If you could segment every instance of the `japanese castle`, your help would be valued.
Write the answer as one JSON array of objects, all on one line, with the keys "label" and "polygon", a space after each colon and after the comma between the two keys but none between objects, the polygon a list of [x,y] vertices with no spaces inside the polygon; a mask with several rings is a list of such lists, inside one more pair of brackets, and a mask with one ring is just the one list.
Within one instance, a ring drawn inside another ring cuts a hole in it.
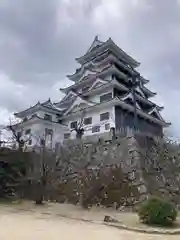
[{"label": "japanese castle", "polygon": [[63,99],[58,102],[53,103],[50,99],[42,103],[39,102],[35,105],[21,112],[15,113],[15,117],[22,120],[18,124],[14,125],[18,133],[24,136],[31,136],[28,143],[30,147],[39,143],[39,139],[44,139],[46,144],[52,147],[57,143],[61,143],[66,139],[72,139],[77,137],[77,131],[78,127],[83,129],[83,133],[82,138],[93,137],[91,136],[102,137],[106,137],[112,135],[112,131],[116,134],[130,130],[135,128],[137,131],[155,136],[162,136],[163,132],[163,128],[170,124],[165,122],[160,113],[163,107],[157,105],[149,99],[157,94],[148,89],[146,85],[149,81],[141,76],[136,70],[141,64],[117,46],[111,38],[104,42],[100,41],[96,36],[88,51],[82,56],[75,59],[81,66],[72,74],[67,76],[74,84],[66,88],[60,89],[65,95]]}]

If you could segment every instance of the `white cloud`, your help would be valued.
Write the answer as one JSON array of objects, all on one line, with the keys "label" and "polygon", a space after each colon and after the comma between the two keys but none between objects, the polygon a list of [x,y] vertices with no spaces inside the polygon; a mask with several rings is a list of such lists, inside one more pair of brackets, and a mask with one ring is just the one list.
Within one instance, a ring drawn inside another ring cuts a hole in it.
[{"label": "white cloud", "polygon": [[124,3],[125,3],[124,1],[112,0],[102,0],[100,5],[97,6],[93,13],[93,24],[96,26],[105,28],[104,27],[106,26],[105,22],[106,24],[109,20],[110,22],[118,20],[119,21],[123,19],[125,11]]},{"label": "white cloud", "polygon": [[1,108],[0,109],[0,126],[3,126],[7,124],[11,115],[11,114],[7,109]]}]

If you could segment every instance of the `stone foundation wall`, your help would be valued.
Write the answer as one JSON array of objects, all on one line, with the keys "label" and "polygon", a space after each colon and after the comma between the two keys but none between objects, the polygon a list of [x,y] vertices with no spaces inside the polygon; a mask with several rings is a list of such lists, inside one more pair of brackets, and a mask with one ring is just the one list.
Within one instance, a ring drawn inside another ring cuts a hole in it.
[{"label": "stone foundation wall", "polygon": [[[60,182],[67,177],[67,173],[76,172],[81,173],[85,175],[87,170],[100,168],[103,166],[117,165],[128,177],[132,184],[134,186],[138,189],[139,195],[138,203],[142,201],[150,195],[157,195],[168,198],[173,201],[178,205],[180,204],[180,192],[179,188],[180,184],[180,145],[167,143],[161,139],[153,139],[137,135],[130,135],[125,137],[121,137],[114,140],[85,142],[76,140],[64,143],[64,145],[60,146],[56,153],[47,152],[35,153],[28,153],[29,174],[28,178],[37,180],[39,178],[42,161],[42,159],[50,171],[51,182],[46,189],[46,199],[51,199],[58,200],[59,198],[57,187]],[[14,153],[10,153],[11,158],[16,155]],[[31,161],[29,161],[29,156],[31,156]],[[4,159],[4,155],[0,157]]]},{"label": "stone foundation wall", "polygon": [[180,203],[180,187],[179,189],[180,183],[180,148],[179,144],[164,141],[163,139],[156,139],[152,144],[152,140],[142,139],[135,138],[138,143],[138,147],[137,151],[138,151],[140,167],[142,171],[144,181],[148,190],[149,194],[164,197],[172,201],[178,206]]},{"label": "stone foundation wall", "polygon": [[148,196],[148,193],[145,181],[143,177],[143,173],[141,168],[139,152],[138,148],[139,148],[137,141],[133,135],[129,135],[128,137],[121,137],[114,140],[106,141],[103,140],[99,141],[86,142],[84,141],[74,141],[66,142],[65,145],[60,148],[58,154],[59,159],[63,162],[66,162],[70,160],[77,163],[78,167],[84,165],[85,167],[88,163],[88,168],[93,169],[103,166],[117,165],[122,169],[123,173],[127,174],[129,179],[132,183],[138,189],[139,193],[139,197],[138,201],[141,201]]},{"label": "stone foundation wall", "polygon": [[[105,165],[118,164],[124,173],[127,173],[130,179],[133,180],[133,184],[138,188],[140,195],[139,201],[142,201],[150,195],[156,195],[168,198],[174,201],[177,205],[180,204],[180,192],[179,188],[180,184],[180,149],[179,145],[165,142],[163,139],[146,137],[141,135],[130,135],[123,138],[122,137],[111,141],[101,141],[89,143],[75,143],[74,146],[70,143],[63,147],[66,149],[71,149],[71,154],[68,155],[68,158],[78,162],[81,164],[90,162],[90,166],[94,168],[99,165]],[[58,157],[63,158],[61,152],[60,152]]]}]

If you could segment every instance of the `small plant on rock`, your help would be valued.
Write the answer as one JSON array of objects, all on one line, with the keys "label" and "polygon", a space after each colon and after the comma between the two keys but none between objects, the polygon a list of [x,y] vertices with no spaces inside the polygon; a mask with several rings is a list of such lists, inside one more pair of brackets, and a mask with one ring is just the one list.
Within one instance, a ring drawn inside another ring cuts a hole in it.
[{"label": "small plant on rock", "polygon": [[138,214],[141,222],[145,223],[143,224],[153,225],[168,226],[172,226],[175,221],[177,216],[177,212],[175,206],[171,203],[163,199],[162,199],[155,197],[150,197],[149,199],[142,203],[142,204],[139,210]]}]

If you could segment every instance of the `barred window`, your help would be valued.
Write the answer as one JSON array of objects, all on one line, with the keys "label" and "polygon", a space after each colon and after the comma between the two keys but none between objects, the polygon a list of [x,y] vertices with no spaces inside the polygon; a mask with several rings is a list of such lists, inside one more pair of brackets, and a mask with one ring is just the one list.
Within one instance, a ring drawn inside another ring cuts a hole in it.
[{"label": "barred window", "polygon": [[112,92],[105,94],[100,96],[100,102],[102,102],[107,101],[112,99]]},{"label": "barred window", "polygon": [[108,120],[109,118],[109,112],[105,112],[105,113],[100,114],[100,121]]},{"label": "barred window", "polygon": [[71,122],[70,127],[72,129],[78,128],[77,127],[77,121],[73,121],[75,122]]},{"label": "barred window", "polygon": [[51,129],[45,128],[45,135],[52,135],[53,134],[53,130]]},{"label": "barred window", "polygon": [[92,129],[92,133],[99,132],[100,132],[100,126],[94,126]]},{"label": "barred window", "polygon": [[92,124],[92,117],[87,117],[89,118],[84,118],[84,124],[87,125]]},{"label": "barred window", "polygon": [[110,124],[105,124],[105,130],[109,130],[110,128]]}]

